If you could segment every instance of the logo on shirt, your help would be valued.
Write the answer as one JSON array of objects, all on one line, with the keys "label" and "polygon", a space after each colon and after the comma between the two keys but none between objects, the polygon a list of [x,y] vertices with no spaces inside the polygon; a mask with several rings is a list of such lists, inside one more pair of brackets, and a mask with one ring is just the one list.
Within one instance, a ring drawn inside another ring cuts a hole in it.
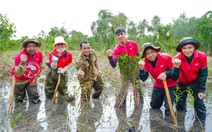
[{"label": "logo on shirt", "polygon": [[200,63],[195,63],[194,67],[195,66],[198,66],[199,64]]},{"label": "logo on shirt", "polygon": [[23,75],[28,78],[33,78],[39,74],[41,70],[39,65],[35,62],[27,62],[26,66],[27,68],[24,73]]}]

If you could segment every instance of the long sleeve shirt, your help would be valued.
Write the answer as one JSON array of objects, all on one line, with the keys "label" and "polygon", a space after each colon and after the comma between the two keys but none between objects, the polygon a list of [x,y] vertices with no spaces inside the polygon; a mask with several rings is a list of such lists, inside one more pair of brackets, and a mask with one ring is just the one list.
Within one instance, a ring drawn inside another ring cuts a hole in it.
[{"label": "long sleeve shirt", "polygon": [[181,60],[180,71],[179,83],[186,85],[184,86],[189,86],[192,88],[197,88],[199,91],[200,92],[204,93],[205,91],[205,87],[207,79],[208,73],[207,57],[205,53],[195,50],[193,56],[193,58],[189,64],[185,57],[183,53],[181,52],[176,55],[175,58],[177,58]]},{"label": "long sleeve shirt", "polygon": [[174,73],[174,70],[178,70],[179,69],[174,69],[173,66],[172,61],[172,57],[170,55],[163,53],[157,53],[157,60],[155,62],[155,67],[152,62],[151,64],[150,61],[146,59],[145,60],[144,70],[140,70],[139,73],[139,78],[143,81],[145,81],[148,77],[150,72],[151,75],[154,79],[154,87],[159,88],[164,88],[164,86],[161,80],[156,78],[163,72],[167,75],[167,79],[166,79],[168,87],[172,87],[177,85],[177,81],[178,75],[176,74],[171,74]]}]

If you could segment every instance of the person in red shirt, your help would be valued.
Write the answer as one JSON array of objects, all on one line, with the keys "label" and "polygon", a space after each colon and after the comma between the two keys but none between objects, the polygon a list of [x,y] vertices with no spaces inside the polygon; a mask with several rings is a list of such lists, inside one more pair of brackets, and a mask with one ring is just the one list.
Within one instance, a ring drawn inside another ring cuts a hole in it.
[{"label": "person in red shirt", "polygon": [[37,84],[36,82],[37,78],[41,71],[41,68],[43,68],[43,53],[36,48],[41,46],[41,44],[37,42],[34,38],[28,38],[23,42],[22,46],[23,50],[18,53],[15,57],[14,61],[14,65],[11,72],[11,76],[14,76],[15,78],[15,87],[14,91],[15,99],[16,104],[21,103],[26,101],[26,94],[28,94],[28,96],[31,101],[31,102],[36,104],[40,102],[39,96],[37,90]]},{"label": "person in red shirt", "polygon": [[164,86],[162,80],[166,80],[171,99],[173,106],[173,104],[175,100],[175,94],[177,82],[179,75],[174,72],[176,70],[180,70],[176,68],[178,68],[180,64],[175,62],[174,68],[173,65],[172,58],[169,54],[163,53],[159,53],[160,49],[159,47],[155,47],[152,43],[144,43],[142,46],[142,58],[145,58],[145,60],[140,60],[138,65],[139,65],[140,70],[139,71],[139,78],[143,81],[147,81],[145,80],[149,77],[149,73],[154,79],[154,83],[153,88],[150,105],[153,109],[160,109],[164,101],[165,103],[164,105],[165,109],[165,113],[168,117],[169,116],[171,115],[167,100],[165,91]]},{"label": "person in red shirt", "polygon": [[180,70],[179,74],[180,74],[178,81],[179,90],[178,93],[179,97],[180,97],[178,102],[177,100],[177,110],[186,112],[186,100],[188,92],[184,92],[189,89],[188,88],[192,89],[192,95],[194,98],[194,102],[195,116],[204,124],[205,124],[206,116],[206,108],[203,100],[206,96],[204,93],[206,88],[205,87],[207,79],[208,73],[207,58],[206,54],[197,50],[200,46],[200,44],[198,40],[194,39],[191,37],[184,37],[186,38],[182,38],[176,49],[179,53],[173,58],[180,60],[181,60],[181,64],[179,68]]},{"label": "person in red shirt", "polygon": [[[112,67],[115,68],[117,64],[118,56],[128,55],[129,56],[134,57],[139,55],[139,50],[137,45],[135,41],[129,40],[126,38],[126,33],[125,28],[121,27],[118,27],[115,31],[115,35],[118,41],[119,41],[113,50],[110,49],[107,51],[108,55],[109,62]],[[141,104],[143,102],[142,91],[138,87],[140,94],[140,100]],[[126,101],[125,99],[124,104]]]},{"label": "person in red shirt", "polygon": [[67,99],[71,99],[72,101],[72,97],[69,98],[67,91],[68,85],[68,72],[67,72],[71,65],[72,61],[72,55],[68,50],[67,52],[66,48],[68,44],[65,41],[63,37],[59,36],[55,38],[54,43],[54,50],[50,52],[49,57],[49,62],[47,63],[48,69],[47,68],[47,73],[45,81],[45,90],[46,98],[51,98],[53,97],[55,88],[57,84],[58,78],[58,74],[60,73],[61,75],[60,84],[58,88],[58,92],[60,96],[67,97]]},{"label": "person in red shirt", "polygon": [[124,28],[122,27],[120,27],[115,30],[116,39],[117,38],[119,42],[118,43],[113,50],[110,49],[106,52],[108,52],[108,58],[110,63],[113,68],[115,68],[117,63],[117,60],[119,55],[123,55],[128,54],[126,55],[131,56],[133,57],[137,55],[139,55],[139,50],[137,45],[135,41],[129,40],[126,38],[126,32]]}]

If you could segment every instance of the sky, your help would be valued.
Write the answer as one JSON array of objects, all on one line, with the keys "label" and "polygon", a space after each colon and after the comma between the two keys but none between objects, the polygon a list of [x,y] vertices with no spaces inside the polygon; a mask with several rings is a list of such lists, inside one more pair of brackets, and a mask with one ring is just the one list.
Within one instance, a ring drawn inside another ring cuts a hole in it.
[{"label": "sky", "polygon": [[14,23],[17,30],[16,34],[16,38],[20,38],[22,36],[29,36],[38,35],[42,30],[48,33],[52,27],[61,27],[63,24],[68,31],[76,30],[81,32],[86,35],[91,36],[92,34],[91,29],[91,25],[94,21],[98,20],[98,14],[101,9],[108,10],[115,15],[119,13],[124,13],[129,19],[136,23],[144,19],[146,19],[149,23],[155,15],[159,16],[163,24],[171,23],[173,19],[177,19],[181,14],[185,13],[188,18],[194,16],[199,18],[208,11],[212,10],[212,0],[0,0],[0,13],[7,16],[10,22]]}]

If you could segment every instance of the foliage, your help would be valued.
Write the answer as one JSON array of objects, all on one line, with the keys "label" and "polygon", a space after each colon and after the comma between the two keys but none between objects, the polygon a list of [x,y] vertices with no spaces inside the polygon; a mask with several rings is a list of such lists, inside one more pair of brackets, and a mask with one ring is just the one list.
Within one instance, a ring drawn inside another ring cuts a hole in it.
[{"label": "foliage", "polygon": [[14,120],[13,118],[11,125],[13,129],[14,128],[16,123],[18,119],[23,118],[24,118],[24,115],[20,113],[16,116],[15,116]]},{"label": "foliage", "polygon": [[70,32],[70,37],[71,35],[70,40],[70,45],[72,45],[68,47],[71,47],[67,49],[76,49],[80,47],[79,45],[82,40],[88,40],[89,37],[86,35],[84,35],[80,32],[73,30]]},{"label": "foliage", "polygon": [[[185,37],[190,36],[198,40],[201,45],[199,50],[207,53],[207,55],[211,55],[212,45],[212,11],[208,11],[199,18],[195,17],[187,17],[185,13],[181,14],[178,18],[174,19],[171,23],[164,25],[161,22],[161,18],[155,15],[150,22],[150,23],[145,19],[139,21],[138,24],[129,19],[124,13],[119,13],[115,15],[108,10],[101,10],[98,14],[98,19],[92,22],[91,29],[93,36],[84,35],[83,33],[79,31],[73,30],[69,32],[64,24],[60,27],[53,27],[47,33],[42,30],[39,34],[35,36],[42,45],[41,49],[52,49],[55,37],[60,35],[64,37],[66,42],[69,44],[68,47],[69,50],[74,49],[79,49],[79,44],[82,40],[86,39],[91,42],[92,46],[95,50],[100,50],[105,51],[110,48],[114,47],[117,42],[114,32],[117,27],[122,27],[126,28],[127,35],[128,39],[136,41],[140,49],[142,44],[146,42],[150,42],[157,46],[161,47],[161,52],[167,52],[172,54],[176,54],[175,49],[179,42],[181,38]],[[1,14],[0,15],[0,49],[3,51],[14,49],[21,48],[21,44],[27,36],[23,36],[21,39],[15,40],[11,39],[16,31],[15,25],[9,21],[7,17]]]},{"label": "foliage", "polygon": [[140,59],[140,57],[136,56],[134,57],[126,55],[120,55],[118,58],[118,65],[120,69],[121,73],[123,76],[123,80],[133,80],[137,78],[138,76],[138,63]]},{"label": "foliage", "polygon": [[114,15],[108,10],[101,10],[98,14],[99,18],[98,20],[93,22],[91,28],[93,34],[96,40],[97,41],[103,46],[103,50],[105,50],[111,48],[116,42],[115,36],[114,32],[117,27],[125,27],[126,29],[128,22],[127,24],[128,19],[124,13],[119,13],[118,15]]},{"label": "foliage", "polygon": [[14,42],[13,44],[14,41],[10,40],[14,35],[15,31],[16,33],[16,28],[13,22],[12,24],[7,17],[8,16],[0,14],[0,51],[6,50],[13,46]]},{"label": "foliage", "polygon": [[[179,87],[177,87],[176,92],[177,92],[176,97],[176,102],[178,102],[179,101],[181,96],[185,93],[187,93],[189,96],[190,94],[191,100],[188,101],[189,104],[193,106],[194,104],[194,97],[192,96],[193,94],[193,90],[191,88],[187,88],[182,91],[181,92]],[[179,93],[179,91],[180,91],[180,92]]]},{"label": "foliage", "polygon": [[199,40],[201,43],[202,44],[200,48],[204,51],[207,52],[208,55],[211,55],[212,43],[212,11],[209,11],[201,17],[199,22],[200,24],[198,26],[198,32],[197,32]]}]

